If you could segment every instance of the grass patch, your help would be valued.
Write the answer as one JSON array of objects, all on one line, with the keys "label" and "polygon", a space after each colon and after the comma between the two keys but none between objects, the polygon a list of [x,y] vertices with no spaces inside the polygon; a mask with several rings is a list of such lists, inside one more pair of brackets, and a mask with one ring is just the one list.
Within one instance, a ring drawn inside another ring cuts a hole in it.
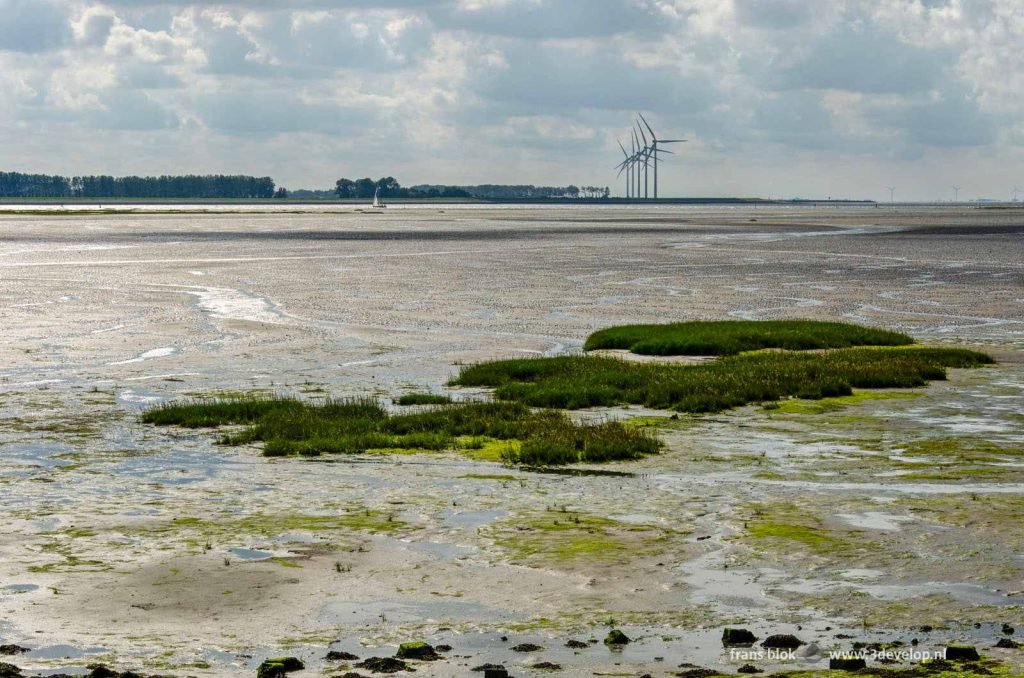
[{"label": "grass patch", "polygon": [[592,333],[585,342],[584,350],[611,349],[625,349],[637,354],[656,355],[733,355],[741,352],[765,349],[804,350],[846,348],[860,346],[896,346],[913,344],[914,340],[909,335],[846,323],[788,320],[784,321],[703,321],[614,327]]},{"label": "grass patch", "polygon": [[968,368],[993,363],[991,356],[960,348],[907,348],[851,348],[812,353],[770,352],[746,353],[699,365],[640,363],[604,357],[572,356],[502,360],[467,366],[449,383],[460,386],[493,387],[498,400],[519,402],[530,406],[568,409],[629,404],[694,413],[717,412],[744,405],[790,398],[817,399],[852,395],[854,388],[868,389],[917,387],[946,378],[946,367]]},{"label": "grass patch", "polygon": [[427,393],[408,393],[402,395],[394,401],[397,405],[403,406],[426,405],[439,405],[448,404],[452,402],[451,398],[446,395]]},{"label": "grass patch", "polygon": [[867,401],[909,399],[918,397],[921,393],[902,391],[857,391],[851,395],[813,400],[788,400],[771,407],[766,404],[766,408],[774,412],[792,414],[821,414],[840,411],[849,406],[856,405]]},{"label": "grass patch", "polygon": [[568,510],[563,508],[513,518],[496,524],[486,530],[498,546],[510,554],[513,561],[571,561],[582,558],[588,562],[621,561],[640,555],[648,555],[657,551],[663,543],[664,534],[653,526],[619,522],[606,518]]},{"label": "grass patch", "polygon": [[263,442],[265,456],[319,456],[323,454],[355,454],[370,451],[435,451],[461,448],[470,457],[533,466],[634,459],[657,452],[661,444],[651,433],[614,422],[578,425],[562,413],[551,410],[533,410],[520,403],[453,403],[420,412],[391,415],[374,399],[330,400],[320,404],[303,402],[292,398],[259,396],[250,398],[195,400],[161,405],[142,414],[143,422],[159,425],[178,425],[190,427],[215,427],[234,424],[247,425],[244,429],[222,436],[219,442],[230,445]]}]

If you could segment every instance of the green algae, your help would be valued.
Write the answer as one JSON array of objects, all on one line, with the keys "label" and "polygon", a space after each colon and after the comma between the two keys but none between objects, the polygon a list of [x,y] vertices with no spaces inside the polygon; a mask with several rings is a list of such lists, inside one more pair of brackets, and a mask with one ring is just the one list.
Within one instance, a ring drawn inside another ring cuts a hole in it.
[{"label": "green algae", "polygon": [[745,532],[742,538],[753,540],[759,548],[765,548],[773,550],[787,550],[796,545],[815,554],[833,556],[848,552],[863,545],[863,541],[858,536],[847,534],[840,535],[825,527],[822,520],[809,512],[792,504],[771,504],[753,506],[753,516],[745,522]]},{"label": "green algae", "polygon": [[923,393],[911,391],[886,391],[856,390],[852,395],[827,398],[816,400],[790,399],[773,403],[773,407],[769,408],[773,413],[794,414],[822,414],[840,411],[852,406],[872,401],[885,400],[904,400],[920,397]]},{"label": "green algae", "polygon": [[494,524],[485,529],[485,534],[514,561],[549,561],[560,562],[582,560],[593,563],[622,561],[659,552],[665,547],[666,532],[654,526],[622,522],[584,513],[559,510],[549,510],[542,513],[514,517]]}]

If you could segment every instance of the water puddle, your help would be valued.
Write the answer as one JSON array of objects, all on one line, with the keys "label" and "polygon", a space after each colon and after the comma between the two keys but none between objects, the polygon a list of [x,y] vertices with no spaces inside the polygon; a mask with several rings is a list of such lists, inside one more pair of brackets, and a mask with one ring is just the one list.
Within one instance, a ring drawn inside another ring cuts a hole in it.
[{"label": "water puddle", "polygon": [[57,644],[35,648],[22,656],[32,659],[77,659],[92,655],[105,653],[109,651],[106,647],[93,646],[82,648],[65,644]]},{"label": "water puddle", "polygon": [[444,523],[450,526],[454,526],[475,528],[483,526],[508,515],[509,511],[499,510],[478,510],[476,511],[450,512],[444,519]]},{"label": "water puddle", "polygon": [[901,523],[913,522],[913,518],[880,512],[876,512],[872,511],[858,514],[837,514],[837,517],[843,520],[852,526],[867,529],[890,531],[897,531],[901,529]]},{"label": "water puddle", "polygon": [[254,549],[239,547],[229,549],[229,552],[244,561],[256,561],[267,560],[275,556],[272,552],[256,549]]},{"label": "water puddle", "polygon": [[173,347],[161,347],[144,352],[135,358],[106,363],[112,366],[129,364],[143,362],[143,361],[173,355],[177,350]]}]

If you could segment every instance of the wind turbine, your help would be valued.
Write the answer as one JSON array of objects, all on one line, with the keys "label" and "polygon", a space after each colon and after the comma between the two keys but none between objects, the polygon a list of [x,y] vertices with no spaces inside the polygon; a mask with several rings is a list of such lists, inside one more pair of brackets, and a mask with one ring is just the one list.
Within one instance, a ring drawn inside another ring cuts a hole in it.
[{"label": "wind turbine", "polygon": [[635,128],[631,129],[633,141],[634,157],[634,163],[636,164],[635,177],[635,197],[639,198],[641,190],[640,175],[641,177],[640,163],[643,156],[643,150],[641,146]]},{"label": "wind turbine", "polygon": [[622,142],[617,140],[617,142],[624,155],[625,159],[618,166],[620,176],[625,170],[626,176],[626,197],[627,199],[631,197],[632,180],[632,159],[621,143]]},{"label": "wind turbine", "polygon": [[649,148],[648,142],[646,136],[643,131],[643,128],[636,124],[644,145],[642,151],[644,158],[644,200],[648,199],[648,186]]},{"label": "wind turbine", "polygon": [[894,186],[889,186],[888,189],[890,192],[890,202],[894,207],[894,192],[896,187]]},{"label": "wind turbine", "polygon": [[955,186],[953,186],[954,196],[954,202],[958,202],[958,196],[960,188],[961,187]]},{"label": "wind turbine", "polygon": [[1022,190],[1015,186],[1013,189],[1013,201],[1016,202],[1018,201],[1018,193]]},{"label": "wind turbine", "polygon": [[[658,160],[659,144],[680,143],[688,141],[684,139],[658,139],[650,126],[642,114],[638,114],[643,124],[647,129],[651,136],[652,140],[651,148],[654,160],[654,199],[658,200]],[[673,152],[666,150],[660,152],[671,154]]]}]

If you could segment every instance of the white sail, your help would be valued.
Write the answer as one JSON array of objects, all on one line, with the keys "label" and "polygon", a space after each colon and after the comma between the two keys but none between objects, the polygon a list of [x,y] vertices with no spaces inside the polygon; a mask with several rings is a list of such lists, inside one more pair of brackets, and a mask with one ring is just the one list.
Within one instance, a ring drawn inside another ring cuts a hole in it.
[{"label": "white sail", "polygon": [[375,191],[373,202],[373,207],[377,208],[384,207],[379,200],[379,187],[377,187]]}]

